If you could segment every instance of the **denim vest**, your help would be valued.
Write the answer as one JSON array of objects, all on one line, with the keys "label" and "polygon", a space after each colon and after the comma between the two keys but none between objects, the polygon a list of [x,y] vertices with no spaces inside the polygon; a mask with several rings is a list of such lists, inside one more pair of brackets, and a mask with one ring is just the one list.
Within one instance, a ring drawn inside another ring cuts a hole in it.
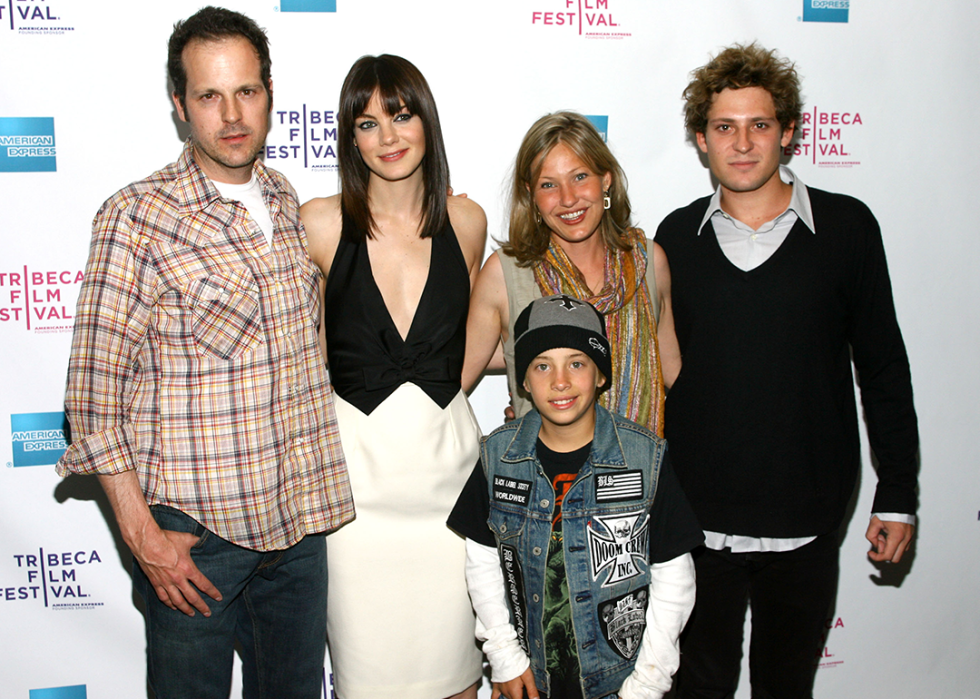
[{"label": "denim vest", "polygon": [[[650,583],[649,550],[649,516],[667,443],[644,428],[596,404],[596,425],[591,453],[562,500],[563,542],[570,608],[581,669],[581,683],[585,699],[614,696],[632,670],[645,627]],[[487,479],[490,503],[489,526],[497,541],[512,621],[523,649],[528,653],[537,688],[549,693],[550,679],[546,670],[543,623],[546,562],[552,528],[555,492],[538,459],[535,446],[542,418],[534,409],[521,420],[504,425],[483,440],[482,461]]]}]

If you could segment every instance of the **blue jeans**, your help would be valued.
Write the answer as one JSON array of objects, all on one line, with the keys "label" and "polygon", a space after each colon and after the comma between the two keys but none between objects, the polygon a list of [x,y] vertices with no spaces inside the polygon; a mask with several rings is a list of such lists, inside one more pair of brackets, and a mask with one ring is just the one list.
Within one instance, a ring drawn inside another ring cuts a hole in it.
[{"label": "blue jeans", "polygon": [[235,643],[239,641],[242,659],[243,693],[244,699],[321,699],[326,636],[326,597],[327,571],[324,535],[308,536],[294,546],[282,551],[261,552],[246,549],[222,539],[183,513],[167,506],[152,506],[153,516],[162,529],[191,533],[200,537],[190,553],[196,565],[223,595],[221,603],[201,594],[211,611],[210,618],[198,613],[191,617],[167,607],[160,600],[134,558],[133,585],[146,604],[148,683],[158,699],[227,699],[230,693]]}]

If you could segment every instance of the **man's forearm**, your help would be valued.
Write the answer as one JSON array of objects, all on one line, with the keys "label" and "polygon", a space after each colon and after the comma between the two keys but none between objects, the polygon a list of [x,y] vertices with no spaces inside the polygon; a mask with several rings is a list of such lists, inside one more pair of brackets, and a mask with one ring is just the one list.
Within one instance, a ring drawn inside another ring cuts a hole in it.
[{"label": "man's forearm", "polygon": [[145,537],[148,528],[156,529],[158,527],[150,511],[143,493],[135,470],[129,470],[118,474],[100,475],[98,477],[112,507],[124,541],[134,554],[138,553],[139,544]]}]

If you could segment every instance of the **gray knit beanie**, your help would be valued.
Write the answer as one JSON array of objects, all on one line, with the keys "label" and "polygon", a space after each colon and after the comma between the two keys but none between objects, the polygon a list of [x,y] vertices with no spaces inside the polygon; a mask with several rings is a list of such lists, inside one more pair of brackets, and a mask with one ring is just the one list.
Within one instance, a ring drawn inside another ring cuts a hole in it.
[{"label": "gray knit beanie", "polygon": [[609,343],[606,335],[603,317],[591,304],[567,295],[555,295],[534,300],[521,312],[514,326],[515,344],[515,374],[518,381],[523,382],[527,369],[535,357],[542,353],[555,348],[568,348],[581,351],[591,358],[606,378],[606,387],[611,381],[612,368]]}]

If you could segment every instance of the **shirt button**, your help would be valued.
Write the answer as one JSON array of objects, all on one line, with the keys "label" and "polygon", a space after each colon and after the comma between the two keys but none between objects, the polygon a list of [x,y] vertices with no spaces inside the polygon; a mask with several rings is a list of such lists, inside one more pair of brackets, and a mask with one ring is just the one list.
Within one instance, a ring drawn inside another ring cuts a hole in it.
[{"label": "shirt button", "polygon": [[538,556],[542,553],[542,551],[541,547],[534,547],[532,551],[533,555]]},{"label": "shirt button", "polygon": [[543,508],[547,508],[550,506],[550,502],[548,499],[545,499],[541,500],[540,505]]},{"label": "shirt button", "polygon": [[507,526],[502,524],[501,526],[500,524],[500,532],[502,533],[506,533],[507,529]]},{"label": "shirt button", "polygon": [[534,602],[538,603],[540,599],[538,594],[534,594],[532,598]]}]

